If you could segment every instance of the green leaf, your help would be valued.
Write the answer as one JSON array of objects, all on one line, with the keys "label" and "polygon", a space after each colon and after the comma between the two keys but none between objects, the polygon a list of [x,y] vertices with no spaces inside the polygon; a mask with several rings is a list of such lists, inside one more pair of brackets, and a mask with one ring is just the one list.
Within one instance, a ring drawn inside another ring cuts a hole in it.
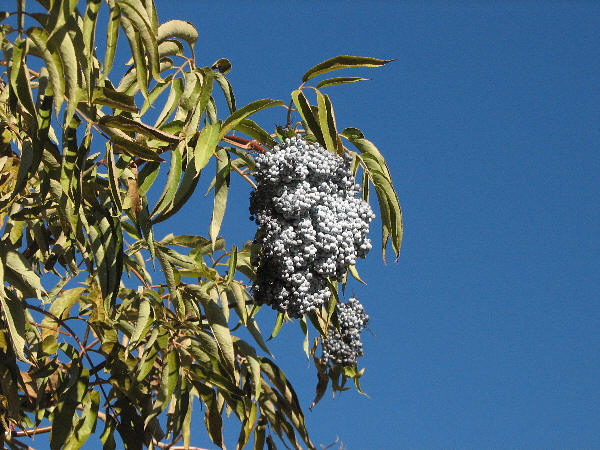
[{"label": "green leaf", "polygon": [[373,182],[377,195],[382,217],[382,254],[385,261],[385,248],[390,237],[391,237],[392,247],[396,255],[396,259],[398,258],[402,240],[403,232],[402,213],[398,198],[393,186],[389,170],[382,155],[373,143],[364,138],[363,132],[355,128],[346,128],[339,134],[351,142],[360,152],[360,158],[364,163],[369,176]]},{"label": "green leaf", "polygon": [[348,270],[353,277],[354,278],[361,283],[365,285],[368,284],[362,280],[359,275],[355,265],[350,265],[348,268]]},{"label": "green leaf", "polygon": [[8,331],[10,335],[10,341],[15,354],[19,360],[30,363],[24,354],[24,350],[26,342],[25,327],[25,313],[22,302],[13,295],[7,295],[4,288],[4,261],[0,261],[0,303],[2,311],[2,315],[8,326]]},{"label": "green leaf", "polygon": [[36,117],[36,111],[33,100],[27,67],[25,63],[25,59],[27,54],[26,41],[17,39],[12,48],[12,57],[9,68],[9,78],[11,90],[15,95],[19,102],[32,117]]},{"label": "green leaf", "polygon": [[183,50],[184,52],[183,46],[179,41],[175,40],[165,40],[158,45],[158,53],[160,58],[168,56],[183,56]]},{"label": "green leaf", "polygon": [[119,213],[122,211],[122,206],[119,183],[118,178],[116,175],[116,167],[114,162],[114,158],[111,144],[107,142],[106,145],[107,150],[106,155],[106,163],[108,171],[109,192],[112,200],[113,204]]},{"label": "green leaf", "polygon": [[116,128],[105,126],[99,123],[98,125],[100,129],[109,135],[114,144],[115,148],[127,154],[138,157],[145,160],[162,162],[163,160],[158,154],[155,149],[153,149],[134,140],[124,132]]},{"label": "green leaf", "polygon": [[237,248],[234,244],[231,251],[228,266],[228,272],[226,280],[227,283],[231,283],[233,280],[235,274],[237,263]]},{"label": "green leaf", "polygon": [[101,4],[101,0],[90,0],[87,4],[83,22],[83,29],[82,31],[84,43],[84,53],[86,57],[84,65],[84,71],[85,81],[88,91],[88,101],[92,99],[95,80],[92,82],[92,77],[94,73],[94,47],[96,24],[99,9]]},{"label": "green leaf", "polygon": [[163,221],[170,217],[179,211],[191,196],[193,193],[198,183],[199,179],[200,173],[196,171],[194,160],[192,157],[192,160],[187,163],[183,177],[172,202],[159,214],[153,219],[152,223],[158,223]]},{"label": "green leaf", "polygon": [[174,135],[165,132],[157,128],[150,126],[138,121],[130,119],[122,115],[114,116],[107,115],[100,118],[99,125],[101,125],[130,132],[134,132],[169,143],[176,143],[180,141],[180,138]]},{"label": "green leaf", "polygon": [[179,20],[171,20],[161,24],[158,28],[158,35],[157,40],[159,43],[171,38],[178,38],[187,42],[193,53],[193,47],[198,38],[198,33],[194,26],[190,22]]},{"label": "green leaf", "polygon": [[380,67],[394,60],[384,60],[368,57],[341,55],[325,61],[309,69],[302,77],[302,81],[305,82],[314,77],[324,73],[339,69],[355,67]]},{"label": "green leaf", "polygon": [[223,310],[219,307],[217,290],[213,286],[212,290],[204,289],[205,295],[201,295],[200,299],[204,308],[210,327],[225,361],[232,380],[235,380],[235,356],[233,348],[233,343],[229,328]]},{"label": "green leaf", "polygon": [[170,204],[173,200],[177,190],[181,176],[182,168],[182,154],[179,146],[171,152],[170,167],[164,189],[160,197],[151,214],[151,217],[155,216]]},{"label": "green leaf", "polygon": [[159,127],[170,117],[177,107],[178,103],[183,91],[183,80],[180,78],[176,78],[172,80],[171,87],[169,94],[164,106],[155,123],[154,127]]},{"label": "green leaf", "polygon": [[220,86],[223,93],[227,102],[230,113],[233,113],[236,109],[236,105],[235,96],[233,92],[233,89],[230,83],[227,79],[222,73],[217,72],[213,74],[215,79]]},{"label": "green leaf", "polygon": [[367,81],[371,79],[359,77],[333,77],[335,78],[326,79],[319,82],[316,86],[318,88],[344,84],[353,83],[361,81]]},{"label": "green leaf", "polygon": [[240,284],[236,282],[232,282],[227,289],[228,300],[233,304],[236,312],[242,321],[243,324],[246,325],[248,316],[248,313],[245,302],[246,302],[246,298],[244,293]]},{"label": "green leaf", "polygon": [[2,253],[2,257],[5,270],[4,273],[4,279],[20,290],[24,298],[41,298],[41,293],[43,289],[40,281],[40,277],[33,271],[29,261],[19,253],[11,249],[0,249],[0,253]]},{"label": "green leaf", "polygon": [[328,95],[324,95],[317,91],[318,107],[318,117],[321,130],[323,131],[323,135],[327,149],[334,153],[339,153],[343,149],[338,149],[337,142],[337,131],[335,122],[335,118],[332,105]]},{"label": "green leaf", "polygon": [[270,148],[276,147],[277,143],[274,138],[271,137],[270,134],[253,121],[249,119],[245,119],[236,125],[236,130],[237,130],[249,136]]},{"label": "green leaf", "polygon": [[131,336],[127,348],[129,352],[136,348],[140,341],[147,333],[154,320],[154,313],[150,301],[146,298],[142,298],[139,303],[138,314],[134,331]]},{"label": "green leaf", "polygon": [[[119,5],[123,15],[127,16],[139,34],[144,46],[148,60],[150,72],[155,80],[160,83],[164,81],[160,75],[158,48],[156,33],[153,29],[152,22],[146,10],[140,0],[118,0]],[[135,61],[135,53],[134,58]]]},{"label": "green leaf", "polygon": [[134,100],[134,97],[125,93],[117,91],[111,87],[105,86],[107,87],[96,87],[93,89],[92,102],[94,104],[104,105],[112,108],[130,112],[137,113],[137,107]]},{"label": "green leaf", "polygon": [[270,340],[276,337],[280,330],[282,326],[284,319],[284,315],[286,314],[282,312],[278,312],[275,325],[273,330],[269,338],[269,340]]},{"label": "green leaf", "polygon": [[308,360],[310,360],[309,347],[309,337],[307,324],[305,315],[300,318],[300,326],[304,336],[303,344],[303,348],[307,357]]},{"label": "green leaf", "polygon": [[236,128],[237,124],[251,115],[266,108],[277,106],[284,106],[283,102],[279,100],[267,99],[261,99],[253,102],[235,111],[227,118],[223,124],[221,132],[221,138],[231,130]]},{"label": "green leaf", "polygon": [[274,357],[268,348],[263,338],[257,323],[253,317],[248,317],[246,327],[262,350],[266,352],[269,356]]},{"label": "green leaf", "polygon": [[[120,18],[120,23],[129,43],[133,57],[135,66],[137,85],[146,99],[148,95],[148,85],[147,70],[140,37],[129,17],[122,15]],[[120,4],[120,8],[123,9],[124,5]]]},{"label": "green leaf", "polygon": [[207,125],[199,132],[194,150],[194,162],[197,172],[199,172],[206,166],[213,154],[220,140],[220,133],[221,127],[219,123]]},{"label": "green leaf", "polygon": [[319,125],[318,119],[313,112],[310,104],[304,95],[301,90],[294,90],[291,95],[294,103],[298,111],[309,130],[315,137],[320,145],[324,147],[326,146],[322,130]]},{"label": "green leaf", "polygon": [[54,103],[55,109],[55,113],[57,116],[64,100],[65,90],[65,78],[60,55],[57,51],[52,51],[48,46],[48,35],[46,31],[38,27],[34,27],[27,30],[27,34],[35,44],[41,54],[49,74],[49,77],[55,99]]},{"label": "green leaf", "polygon": [[157,399],[154,404],[151,413],[145,417],[144,426],[146,427],[150,421],[164,410],[174,391],[179,377],[179,364],[177,356],[177,352],[172,349],[166,352],[166,357],[163,358],[163,363],[161,375],[161,381],[158,392]]},{"label": "green leaf", "polygon": [[109,14],[107,30],[105,57],[104,60],[104,69],[100,77],[100,82],[102,82],[106,79],[112,68],[119,34],[120,10],[117,4],[109,3],[110,10]]},{"label": "green leaf", "polygon": [[228,152],[222,148],[217,151],[217,156],[215,190],[214,203],[211,221],[209,228],[209,234],[212,244],[214,250],[216,242],[224,216],[226,207],[230,181],[230,158]]},{"label": "green leaf", "polygon": [[65,442],[72,432],[72,426],[76,408],[83,398],[88,386],[89,378],[89,373],[88,369],[75,366],[69,371],[72,378],[71,385],[64,394],[59,397],[58,403],[52,414],[52,427],[50,435],[50,446],[51,450],[59,449],[64,447]]},{"label": "green leaf", "polygon": [[73,430],[73,434],[69,436],[65,450],[77,449],[81,448],[95,429],[97,419],[100,400],[100,392],[93,390],[88,392],[83,401],[83,410],[80,418]]}]

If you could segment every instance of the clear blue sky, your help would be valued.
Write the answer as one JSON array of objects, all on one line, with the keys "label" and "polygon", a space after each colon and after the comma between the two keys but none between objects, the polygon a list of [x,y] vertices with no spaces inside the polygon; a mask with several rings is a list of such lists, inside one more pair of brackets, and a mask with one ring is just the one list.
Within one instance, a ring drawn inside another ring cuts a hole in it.
[{"label": "clear blue sky", "polygon": [[[363,386],[370,399],[350,391],[331,398],[330,391],[312,412],[308,412],[316,382],[314,367],[308,367],[297,325],[286,327],[270,346],[299,395],[315,445],[332,443],[338,436],[348,449],[445,448],[588,448],[600,446],[600,315],[599,294],[600,176],[600,4],[591,1],[497,2],[209,2],[157,0],[159,19],[185,18],[201,30],[195,53],[200,64],[209,65],[220,57],[228,57],[234,66],[229,75],[240,106],[263,97],[287,100],[306,69],[332,56],[350,54],[397,59],[385,68],[350,72],[373,78],[367,83],[329,88],[339,128],[360,127],[386,156],[404,213],[405,237],[399,262],[384,265],[377,249],[358,268],[368,286],[351,285],[371,316],[370,330],[364,333]],[[237,244],[253,237],[254,224],[248,221],[247,187],[236,177],[222,233]],[[159,237],[169,232],[206,234],[211,198],[203,199],[200,188],[182,214],[156,230]],[[285,121],[283,109],[254,116],[267,129]],[[208,448],[201,412],[197,409],[193,444]],[[234,417],[225,424],[228,447],[234,447],[240,425]],[[261,310],[262,323],[270,325],[276,315]],[[377,220],[371,230],[376,249],[380,244]]]}]

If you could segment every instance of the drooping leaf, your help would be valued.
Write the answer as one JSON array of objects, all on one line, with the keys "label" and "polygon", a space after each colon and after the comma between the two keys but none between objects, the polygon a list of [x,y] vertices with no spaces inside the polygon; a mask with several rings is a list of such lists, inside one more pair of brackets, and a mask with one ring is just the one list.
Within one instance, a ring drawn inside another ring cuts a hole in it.
[{"label": "drooping leaf", "polygon": [[215,190],[214,203],[211,221],[209,228],[209,234],[214,251],[216,241],[224,216],[226,207],[230,181],[230,158],[228,152],[222,148],[217,151],[217,156]]},{"label": "drooping leaf", "polygon": [[176,38],[182,39],[188,43],[193,52],[193,47],[198,38],[198,33],[194,26],[189,22],[181,20],[171,20],[161,24],[158,28],[158,33],[157,40],[159,43],[167,39]]}]

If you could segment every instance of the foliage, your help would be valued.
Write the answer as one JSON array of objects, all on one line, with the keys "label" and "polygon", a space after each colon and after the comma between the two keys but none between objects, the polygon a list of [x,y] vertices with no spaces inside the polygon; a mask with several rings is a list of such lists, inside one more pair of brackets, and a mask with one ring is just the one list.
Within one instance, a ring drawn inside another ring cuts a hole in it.
[{"label": "foliage", "polygon": [[[363,81],[358,76],[323,79],[314,87],[305,84],[317,76],[341,68],[382,66],[390,61],[341,55],[307,70],[288,107],[281,101],[263,98],[238,109],[231,84],[225,77],[232,64],[223,57],[210,66],[198,66],[193,51],[199,33],[189,22],[174,20],[159,24],[153,0],[38,0],[39,5],[26,10],[24,0],[16,0],[16,12],[0,13],[0,46],[4,70],[0,75],[0,360],[0,443],[16,448],[17,438],[31,432],[50,432],[50,448],[79,448],[98,427],[104,448],[116,448],[115,431],[128,449],[165,445],[165,438],[190,446],[191,404],[200,400],[209,437],[216,446],[223,447],[223,412],[237,416],[241,423],[238,446],[245,446],[253,434],[254,448],[275,447],[274,434],[290,445],[312,447],[297,396],[287,378],[271,358],[255,319],[261,307],[254,303],[250,289],[256,271],[249,259],[255,249],[250,241],[242,247],[228,246],[220,234],[232,172],[252,185],[253,152],[267,151],[291,133],[303,131],[307,139],[352,159],[352,170],[362,185],[362,198],[369,199],[369,185],[375,186],[382,222],[383,257],[389,240],[397,258],[402,238],[401,212],[385,160],[375,146],[355,127],[337,131],[331,100],[321,89],[333,85]],[[331,283],[332,298],[321,310],[300,319],[307,356],[311,353],[318,373],[316,404],[331,381],[334,390],[345,390],[346,379],[360,380],[359,368],[325,365],[315,353],[320,339],[337,319],[338,283]],[[214,158],[216,170],[211,186],[214,193],[208,236],[175,235],[155,236],[153,226],[178,214],[193,194],[203,170]],[[287,123],[270,134],[248,117],[275,105],[286,108]],[[119,80],[111,77],[119,34],[124,35],[132,53],[128,71]],[[244,326],[256,342],[247,343],[233,333]],[[309,351],[308,321],[320,334]],[[271,337],[290,319],[278,313]],[[150,188],[163,190],[155,204],[148,201]],[[218,112],[215,97],[223,95],[228,110]],[[100,14],[107,14],[106,29],[95,29]],[[160,279],[152,279],[149,264],[160,269]],[[292,115],[299,114],[301,122],[292,130]],[[348,272],[360,281],[355,266]],[[166,427],[158,420],[166,411]],[[51,426],[37,428],[47,418]],[[316,104],[308,99],[315,91]]]}]

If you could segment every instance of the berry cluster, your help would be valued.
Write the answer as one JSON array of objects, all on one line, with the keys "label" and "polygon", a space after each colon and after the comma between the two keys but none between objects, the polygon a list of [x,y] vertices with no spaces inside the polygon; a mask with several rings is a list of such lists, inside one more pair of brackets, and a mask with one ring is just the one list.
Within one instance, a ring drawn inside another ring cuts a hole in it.
[{"label": "berry cluster", "polygon": [[323,353],[322,360],[325,365],[330,361],[334,364],[340,364],[346,366],[352,366],[356,364],[357,358],[363,356],[363,347],[359,337],[370,317],[364,312],[364,308],[356,298],[351,297],[346,304],[342,303],[337,305],[337,316],[339,324],[339,331],[333,325],[329,325],[328,336],[322,340],[322,347]]},{"label": "berry cluster", "polygon": [[257,157],[255,177],[257,181],[257,188],[250,196],[250,213],[255,216],[258,227],[254,242],[260,246],[261,252],[253,258],[252,264],[258,268],[253,290],[256,302],[267,304],[280,311],[287,311],[290,317],[299,317],[320,307],[330,296],[327,279],[341,280],[349,265],[354,265],[358,257],[364,257],[371,247],[370,241],[366,236],[374,215],[368,203],[357,197],[359,186],[355,184],[348,162],[317,144],[309,144],[300,136],[285,139],[285,144]]}]

